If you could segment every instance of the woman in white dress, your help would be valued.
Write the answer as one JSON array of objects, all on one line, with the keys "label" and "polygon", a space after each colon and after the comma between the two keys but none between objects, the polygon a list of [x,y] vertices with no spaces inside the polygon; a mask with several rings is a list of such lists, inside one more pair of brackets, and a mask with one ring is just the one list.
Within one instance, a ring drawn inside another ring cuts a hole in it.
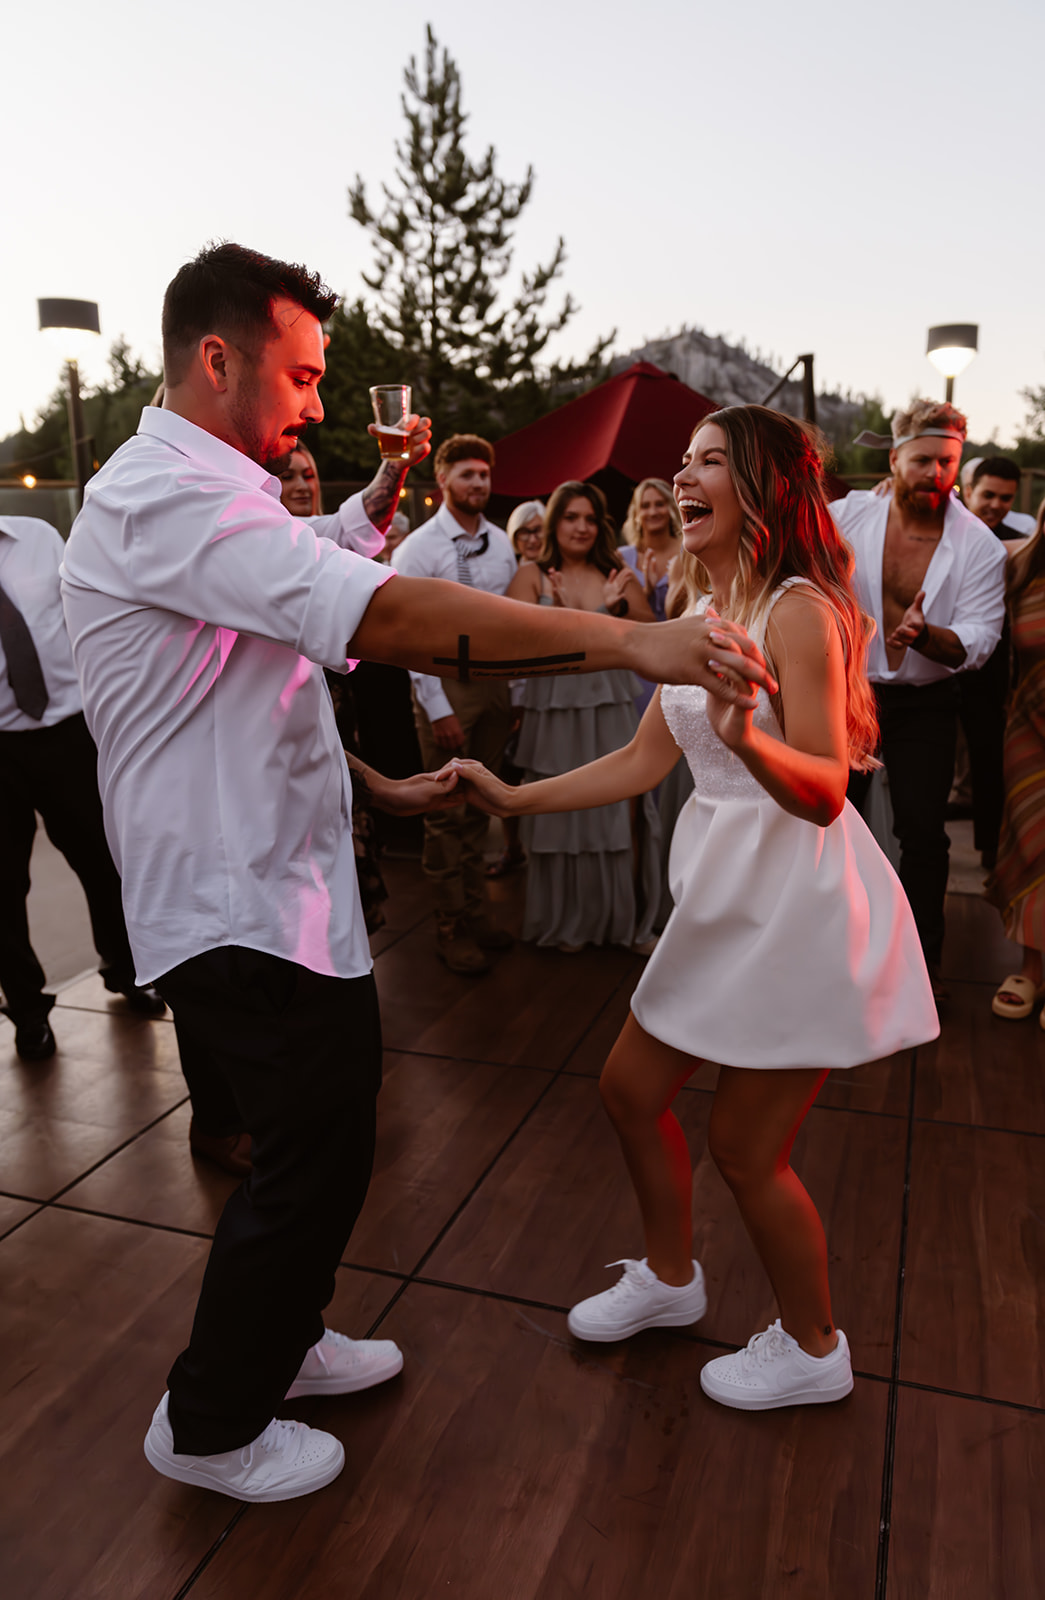
[{"label": "woman in white dress", "polygon": [[629,1262],[615,1287],[572,1308],[569,1329],[583,1339],[612,1341],[649,1326],[690,1325],[707,1309],[701,1269],[692,1258],[692,1184],[689,1151],[670,1102],[702,1059],[721,1065],[709,1130],[709,1150],[731,1190],[776,1294],[780,1317],[741,1351],[708,1362],[700,1377],[706,1394],[746,1410],[839,1399],[853,1388],[848,1343],[832,1319],[823,1224],[789,1161],[793,1140],[828,1071],[876,1059],[936,1037],[939,1025],[913,919],[897,878],[845,795],[849,769],[868,764],[876,737],[873,703],[864,673],[867,624],[849,585],[852,559],[825,506],[820,450],[810,430],[779,413],[748,405],[720,410],[698,426],[673,487],[684,521],[684,564],[690,609],[730,618],[762,646],[780,690],[771,700],[761,691],[754,711],[721,703],[694,688],[659,689],[630,745],[576,771],[511,792],[468,762],[454,763],[490,810],[522,814],[599,805],[647,790],[669,771],[682,748],[693,770],[695,790],[678,819],[670,864],[675,910],[633,997],[631,1012],[601,1076],[601,1094],[619,1137],[642,1214],[648,1255]]}]

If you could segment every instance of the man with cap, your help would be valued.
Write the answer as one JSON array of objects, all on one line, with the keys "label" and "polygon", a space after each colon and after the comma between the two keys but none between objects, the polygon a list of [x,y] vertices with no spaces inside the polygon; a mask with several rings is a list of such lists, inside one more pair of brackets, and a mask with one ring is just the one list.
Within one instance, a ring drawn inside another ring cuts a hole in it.
[{"label": "man with cap", "polygon": [[55,997],[44,993],[45,974],[30,942],[27,913],[31,856],[39,812],[52,841],[66,858],[84,887],[105,988],[124,995],[134,1010],[160,1016],[167,1009],[155,989],[136,986],[133,961],[121,905],[121,885],[106,840],[97,781],[97,753],[85,723],[77,677],[63,615],[59,575],[65,545],[55,527],[37,518],[13,516],[0,519],[0,916],[0,980],[6,1013],[15,1024],[15,1048],[22,1060],[40,1061],[54,1054],[57,1045],[48,1019]]},{"label": "man with cap", "polygon": [[[877,625],[868,653],[868,674],[876,695],[881,732],[881,754],[888,777],[896,837],[900,845],[900,876],[915,916],[926,960],[937,987],[943,939],[949,844],[944,822],[954,765],[957,712],[956,673],[983,665],[999,641],[1004,615],[1005,547],[953,495],[967,428],[965,417],[950,404],[920,399],[892,418],[892,439],[863,434],[856,442],[889,447],[893,493],[855,492],[830,506],[855,555],[854,585],[862,607]],[[870,778],[854,773],[849,797],[862,808]]]}]

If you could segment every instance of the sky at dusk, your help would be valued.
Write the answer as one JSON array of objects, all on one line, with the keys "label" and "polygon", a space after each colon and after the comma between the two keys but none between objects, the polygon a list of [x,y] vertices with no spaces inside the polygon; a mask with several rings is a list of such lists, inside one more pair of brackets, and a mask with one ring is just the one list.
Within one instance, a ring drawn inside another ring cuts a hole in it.
[{"label": "sky at dusk", "polygon": [[943,381],[924,357],[927,326],[952,320],[980,324],[980,354],[955,387],[975,438],[1011,441],[1026,412],[1020,388],[1045,384],[1041,106],[1045,13],[1041,0],[1001,0],[995,5],[886,0],[870,5],[734,0],[729,6],[548,0],[492,9],[450,0],[433,7],[404,0],[392,7],[317,0],[303,11],[268,0],[182,0],[178,8],[46,0],[8,15],[3,28],[11,180],[1,275],[0,437],[32,419],[59,379],[59,359],[37,332],[36,297],[80,297],[100,302],[103,339],[83,364],[87,379],[103,374],[108,346],[119,335],[157,364],[162,293],[172,274],[209,239],[226,238],[317,268],[334,289],[354,299],[372,255],[365,233],[347,217],[346,187],[359,172],[376,200],[404,126],[399,103],[405,59],[422,51],[427,20],[461,66],[471,154],[496,146],[501,177],[515,181],[533,164],[536,190],[516,232],[516,269],[533,268],[564,235],[569,256],[562,282],[582,308],[553,351],[578,355],[614,327],[618,352],[691,324],[774,354],[787,365],[805,349],[816,353],[818,386],[880,394],[888,410],[919,392],[943,395]]}]

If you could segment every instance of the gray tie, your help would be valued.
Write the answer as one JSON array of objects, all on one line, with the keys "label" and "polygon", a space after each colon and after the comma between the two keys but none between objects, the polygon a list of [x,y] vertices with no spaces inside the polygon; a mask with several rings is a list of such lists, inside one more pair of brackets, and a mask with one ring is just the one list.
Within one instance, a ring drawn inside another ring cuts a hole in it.
[{"label": "gray tie", "polygon": [[8,679],[17,705],[24,714],[38,722],[43,718],[49,698],[39,658],[25,619],[4,590],[0,586],[0,645],[6,658]]}]

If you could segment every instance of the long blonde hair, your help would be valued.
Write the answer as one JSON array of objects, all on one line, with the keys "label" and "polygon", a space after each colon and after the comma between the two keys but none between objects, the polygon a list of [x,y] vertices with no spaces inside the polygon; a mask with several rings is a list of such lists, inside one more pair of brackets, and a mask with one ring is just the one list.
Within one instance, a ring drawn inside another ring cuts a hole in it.
[{"label": "long blonde hair", "polygon": [[645,542],[639,513],[643,494],[651,488],[663,498],[669,511],[671,538],[680,540],[682,535],[682,518],[671,487],[664,479],[649,477],[639,482],[632,495],[621,531],[624,541],[641,550]]},{"label": "long blonde hair", "polygon": [[[751,631],[765,616],[773,593],[789,577],[802,577],[820,591],[831,605],[841,633],[845,658],[848,744],[851,767],[865,768],[877,745],[877,718],[873,695],[866,677],[866,650],[875,626],[859,607],[851,584],[854,560],[829,511],[823,489],[824,438],[812,427],[766,407],[751,405],[724,408],[703,418],[691,436],[713,423],[725,437],[728,471],[743,514],[737,565],[725,614]],[[676,558],[668,608],[669,617],[691,611],[712,591],[708,572],[699,559],[683,549]]]}]

